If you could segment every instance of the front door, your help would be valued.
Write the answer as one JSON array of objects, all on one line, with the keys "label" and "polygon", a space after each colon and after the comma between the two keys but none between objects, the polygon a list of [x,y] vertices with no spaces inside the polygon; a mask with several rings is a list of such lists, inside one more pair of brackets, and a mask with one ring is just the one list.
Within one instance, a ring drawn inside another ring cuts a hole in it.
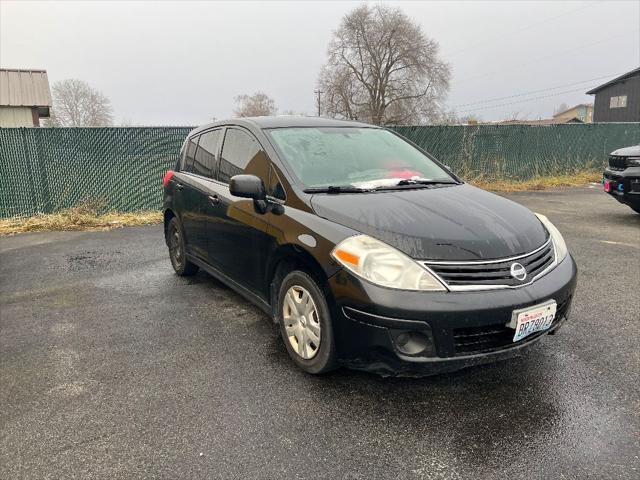
[{"label": "front door", "polygon": [[259,142],[249,132],[239,128],[227,128],[217,171],[217,181],[214,186],[215,208],[218,214],[208,223],[208,240],[209,256],[219,270],[241,285],[264,297],[263,286],[263,278],[270,238],[267,233],[268,228],[268,216],[254,212],[253,200],[231,196],[228,186],[231,177],[238,174],[249,173],[259,176],[267,185],[269,168],[269,160]]}]

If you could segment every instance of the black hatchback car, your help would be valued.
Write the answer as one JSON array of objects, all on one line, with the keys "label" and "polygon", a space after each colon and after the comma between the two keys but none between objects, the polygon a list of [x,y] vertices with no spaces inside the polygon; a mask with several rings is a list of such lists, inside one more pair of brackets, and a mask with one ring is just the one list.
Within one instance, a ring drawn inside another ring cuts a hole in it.
[{"label": "black hatchback car", "polygon": [[512,356],[547,333],[554,333],[568,317],[578,271],[560,233],[548,219],[506,199],[468,185],[423,150],[389,130],[361,123],[304,117],[258,117],[214,123],[193,130],[186,140],[175,168],[164,177],[165,236],[174,270],[180,275],[194,274],[200,267],[263,309],[278,325],[288,352],[298,366],[310,373],[321,373],[341,365],[387,374],[427,374],[451,370]]}]

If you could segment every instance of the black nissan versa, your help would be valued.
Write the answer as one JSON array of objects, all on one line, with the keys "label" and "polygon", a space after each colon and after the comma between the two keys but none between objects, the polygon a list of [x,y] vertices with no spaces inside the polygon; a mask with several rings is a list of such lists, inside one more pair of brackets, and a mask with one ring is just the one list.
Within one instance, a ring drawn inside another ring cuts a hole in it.
[{"label": "black nissan versa", "polygon": [[288,352],[298,366],[310,373],[321,373],[341,365],[387,374],[421,375],[451,370],[512,356],[545,334],[554,333],[567,318],[576,282],[576,266],[560,233],[548,219],[506,199],[468,185],[425,152],[391,131],[361,123],[302,117],[258,117],[214,123],[193,130],[184,143],[178,163],[163,179],[165,236],[174,270],[180,275],[194,274],[200,267],[262,308],[278,325]]}]

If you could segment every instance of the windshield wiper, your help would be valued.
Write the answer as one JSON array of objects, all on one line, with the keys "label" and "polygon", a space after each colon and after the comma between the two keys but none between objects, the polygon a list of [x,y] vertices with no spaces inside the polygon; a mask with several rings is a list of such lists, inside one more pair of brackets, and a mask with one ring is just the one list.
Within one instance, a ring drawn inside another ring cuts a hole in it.
[{"label": "windshield wiper", "polygon": [[449,184],[456,184],[459,183],[451,180],[443,180],[421,179],[413,179],[404,179],[399,181],[397,185],[416,185],[414,184],[423,185],[428,185]]},{"label": "windshield wiper", "polygon": [[396,185],[389,186],[389,185],[377,187],[375,190],[389,190],[400,189],[423,188],[427,188],[432,185],[458,185],[459,182],[448,180],[415,179],[404,179],[399,181]]},{"label": "windshield wiper", "polygon": [[304,193],[329,193],[333,194],[346,193],[360,193],[369,191],[369,190],[361,188],[350,186],[325,186],[321,187],[311,187],[304,189]]}]

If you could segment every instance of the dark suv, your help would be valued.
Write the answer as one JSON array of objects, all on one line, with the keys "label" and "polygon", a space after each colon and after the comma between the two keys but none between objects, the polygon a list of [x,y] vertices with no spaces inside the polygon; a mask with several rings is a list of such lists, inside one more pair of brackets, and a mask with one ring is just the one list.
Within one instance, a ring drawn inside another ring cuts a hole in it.
[{"label": "dark suv", "polygon": [[603,176],[603,184],[605,192],[612,196],[618,201],[631,207],[635,212],[640,213],[640,145],[628,147],[619,149],[611,153],[609,157],[609,165],[606,169]]},{"label": "dark suv", "polygon": [[193,130],[186,139],[177,165],[164,178],[165,236],[174,270],[180,275],[191,275],[201,268],[254,302],[277,323],[289,354],[296,364],[310,373],[320,373],[342,365],[388,374],[418,374],[442,372],[512,356],[545,334],[554,333],[568,316],[576,281],[576,266],[560,233],[548,219],[506,199],[468,185],[424,151],[391,131],[362,123],[299,117],[259,117],[217,122]]}]

